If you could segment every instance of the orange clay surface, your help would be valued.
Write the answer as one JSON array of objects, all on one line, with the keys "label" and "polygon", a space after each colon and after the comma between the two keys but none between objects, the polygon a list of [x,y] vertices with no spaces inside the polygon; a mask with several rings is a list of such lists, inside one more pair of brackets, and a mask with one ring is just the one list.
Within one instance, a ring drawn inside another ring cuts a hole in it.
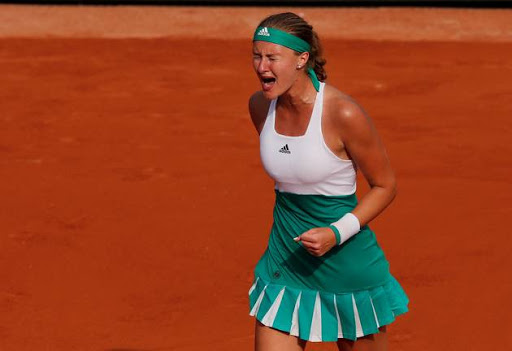
[{"label": "orange clay surface", "polygon": [[[0,10],[0,351],[64,350],[155,351],[252,350],[254,319],[248,315],[248,295],[254,266],[265,249],[272,218],[273,186],[260,165],[257,136],[250,122],[246,108],[248,96],[260,87],[251,69],[250,33],[262,16],[282,9],[3,6]],[[511,348],[512,269],[510,218],[512,214],[512,11],[409,9],[300,9],[324,38],[329,82],[354,97],[372,117],[385,144],[397,177],[400,192],[390,207],[371,224],[391,264],[391,269],[411,298],[410,311],[389,327],[390,350],[506,350]],[[307,350],[335,350],[334,343],[309,344]],[[360,197],[369,188],[361,177],[358,190]]]}]

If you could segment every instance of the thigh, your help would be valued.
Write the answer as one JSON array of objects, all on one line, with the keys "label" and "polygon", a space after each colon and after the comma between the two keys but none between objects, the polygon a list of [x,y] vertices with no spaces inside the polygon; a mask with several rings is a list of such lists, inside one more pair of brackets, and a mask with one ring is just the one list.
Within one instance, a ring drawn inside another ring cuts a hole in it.
[{"label": "thigh", "polygon": [[306,341],[282,331],[268,327],[256,320],[255,335],[255,351],[303,351],[306,344]]},{"label": "thigh", "polygon": [[387,347],[388,343],[387,335],[386,326],[382,326],[384,327],[379,328],[379,333],[369,335],[359,338],[355,341],[344,339],[339,339],[337,344],[339,351],[387,351]]}]

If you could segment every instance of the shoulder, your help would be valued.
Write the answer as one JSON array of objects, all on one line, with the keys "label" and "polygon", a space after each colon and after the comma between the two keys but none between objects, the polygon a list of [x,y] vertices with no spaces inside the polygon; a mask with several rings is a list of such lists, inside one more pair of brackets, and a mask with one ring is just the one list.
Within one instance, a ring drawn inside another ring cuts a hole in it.
[{"label": "shoulder", "polygon": [[256,91],[249,99],[249,112],[253,123],[259,134],[263,127],[268,111],[270,104],[270,100],[266,99],[261,91]]},{"label": "shoulder", "polygon": [[361,106],[355,99],[332,86],[326,84],[324,92],[324,107],[333,117],[341,122],[349,122],[352,120],[368,117],[366,113]]},{"label": "shoulder", "polygon": [[331,125],[335,126],[342,134],[346,134],[356,132],[362,129],[372,129],[373,125],[371,119],[361,106],[355,99],[332,86],[326,84],[324,92],[324,108]]}]

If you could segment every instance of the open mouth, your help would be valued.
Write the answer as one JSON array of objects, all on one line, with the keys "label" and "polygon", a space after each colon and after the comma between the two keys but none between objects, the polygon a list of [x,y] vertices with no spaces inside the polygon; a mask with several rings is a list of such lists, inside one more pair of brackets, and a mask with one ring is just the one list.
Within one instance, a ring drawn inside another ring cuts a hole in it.
[{"label": "open mouth", "polygon": [[276,79],[272,77],[261,77],[262,86],[264,91],[268,91],[269,90],[273,87],[276,81]]}]

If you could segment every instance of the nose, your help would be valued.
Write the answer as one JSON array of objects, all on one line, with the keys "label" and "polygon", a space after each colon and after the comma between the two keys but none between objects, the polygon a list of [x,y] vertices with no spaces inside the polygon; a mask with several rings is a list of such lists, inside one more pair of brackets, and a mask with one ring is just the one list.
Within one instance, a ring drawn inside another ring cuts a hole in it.
[{"label": "nose", "polygon": [[256,69],[259,74],[260,72],[260,74],[268,71],[268,61],[263,58],[262,58],[257,61],[256,62]]}]

